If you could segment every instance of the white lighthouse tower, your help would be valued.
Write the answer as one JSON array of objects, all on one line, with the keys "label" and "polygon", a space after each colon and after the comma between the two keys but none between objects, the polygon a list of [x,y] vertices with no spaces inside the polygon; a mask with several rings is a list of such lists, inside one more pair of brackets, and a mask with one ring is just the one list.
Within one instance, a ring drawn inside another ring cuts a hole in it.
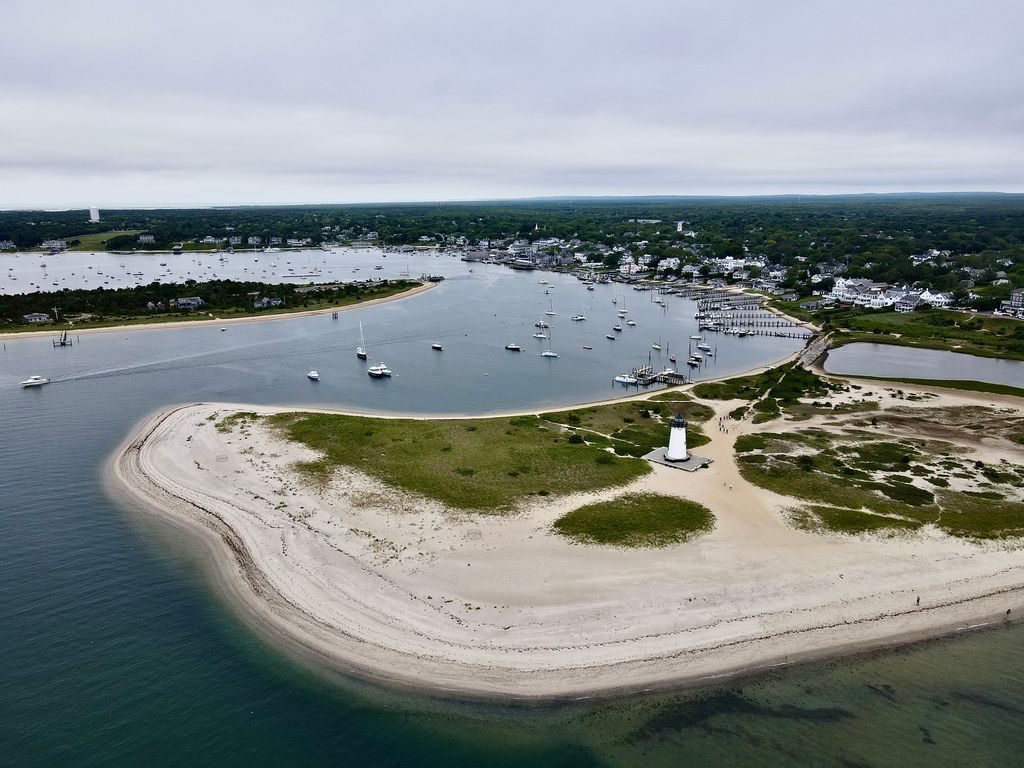
[{"label": "white lighthouse tower", "polygon": [[94,206],[90,206],[90,214],[89,223],[98,223],[100,220],[100,216],[98,207]]},{"label": "white lighthouse tower", "polygon": [[664,456],[665,460],[671,462],[682,462],[686,461],[690,458],[687,450],[686,433],[687,422],[681,416],[677,415],[670,420],[670,436],[669,445]]}]

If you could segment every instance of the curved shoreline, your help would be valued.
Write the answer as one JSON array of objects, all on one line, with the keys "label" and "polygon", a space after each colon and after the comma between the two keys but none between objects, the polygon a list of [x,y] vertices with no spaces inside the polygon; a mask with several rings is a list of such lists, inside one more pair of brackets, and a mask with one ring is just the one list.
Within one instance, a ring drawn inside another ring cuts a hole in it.
[{"label": "curved shoreline", "polygon": [[[389,302],[406,299],[435,287],[437,283],[426,282],[397,294],[340,306],[263,315],[254,315],[221,319],[215,318],[175,321],[170,321],[163,323],[145,323],[87,328],[69,329],[76,335],[161,329],[170,329],[218,325],[227,325],[311,317],[336,312],[343,312]],[[52,328],[47,330],[0,333],[0,340],[15,340],[21,338],[51,337],[66,329]]]},{"label": "curved shoreline", "polygon": [[[213,409],[230,410],[239,406],[201,404],[168,408],[150,417],[116,453],[108,466],[110,479],[136,502],[163,519],[172,519],[214,543],[221,555],[213,560],[216,576],[253,625],[275,638],[282,647],[329,668],[391,685],[457,697],[536,702],[565,700],[702,684],[712,680],[802,661],[900,645],[997,621],[1008,604],[1018,611],[1024,603],[1024,572],[1017,556],[1003,562],[1006,568],[945,585],[956,593],[923,609],[912,608],[909,594],[900,597],[852,594],[820,604],[786,603],[786,596],[770,595],[776,604],[747,600],[737,607],[727,601],[699,621],[650,620],[641,612],[606,615],[592,626],[602,628],[611,617],[629,623],[618,633],[603,630],[603,638],[575,633],[528,635],[521,642],[508,640],[489,629],[485,643],[461,630],[408,611],[405,606],[418,599],[408,589],[347,551],[341,559],[347,584],[330,606],[308,600],[321,576],[298,585],[281,582],[280,569],[266,559],[266,544],[247,524],[245,515],[268,515],[267,508],[257,512],[180,482],[190,474],[166,475],[154,446],[176,434],[174,420],[181,425]],[[782,531],[769,520],[759,522],[750,535],[768,534],[783,543],[805,535]],[[649,558],[626,553],[620,558],[664,567],[658,552]],[[669,472],[658,475],[659,482],[672,484],[682,474]],[[712,556],[699,545],[675,550]],[[590,550],[591,559],[609,559],[606,553]],[[720,528],[733,525],[723,509]],[[257,413],[289,410],[252,407]],[[655,607],[683,609],[672,601]],[[972,544],[949,548],[970,553]],[[552,624],[563,620],[551,614]]]}]

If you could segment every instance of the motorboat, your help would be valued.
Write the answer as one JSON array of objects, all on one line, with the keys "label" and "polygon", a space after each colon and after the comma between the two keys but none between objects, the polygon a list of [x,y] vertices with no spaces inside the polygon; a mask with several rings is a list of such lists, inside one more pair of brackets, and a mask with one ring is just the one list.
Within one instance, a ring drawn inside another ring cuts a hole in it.
[{"label": "motorboat", "polygon": [[317,370],[312,370],[307,373],[307,378],[314,381],[317,381],[321,378]]},{"label": "motorboat", "polygon": [[712,348],[709,344],[703,343],[697,343],[696,348],[705,352],[710,352]]},{"label": "motorboat", "polygon": [[701,341],[702,337],[699,335],[691,335],[689,338],[692,340]]},{"label": "motorboat", "polygon": [[687,360],[687,365],[691,367],[697,367],[699,366],[701,361],[700,361],[692,357]]},{"label": "motorboat", "polygon": [[633,376],[625,374],[621,374],[614,377],[614,382],[626,385],[634,385],[638,384],[638,379]]},{"label": "motorboat", "polygon": [[586,321],[586,316],[582,314],[578,314],[571,317],[572,322],[573,321]]},{"label": "motorboat", "polygon": [[584,345],[581,347],[585,350],[592,350],[592,346],[590,345]]},{"label": "motorboat", "polygon": [[558,358],[560,354],[553,352],[550,348],[540,353],[540,357],[551,358]]},{"label": "motorboat", "polygon": [[630,319],[626,321],[626,325],[629,326],[636,326],[637,324],[635,320]]},{"label": "motorboat", "polygon": [[439,351],[443,351],[443,347],[441,343],[436,343],[436,342],[431,344],[431,348],[434,350]]},{"label": "motorboat", "polygon": [[549,324],[545,321],[541,320],[535,323],[534,322],[535,327],[540,328],[549,328]]},{"label": "motorboat", "polygon": [[26,387],[35,387],[44,385],[50,383],[50,379],[36,375],[32,375],[26,380],[21,382],[21,386]]},{"label": "motorboat", "polygon": [[377,365],[369,367],[367,370],[368,375],[373,378],[377,378],[392,377],[392,371],[382,362]]},{"label": "motorboat", "polygon": [[522,347],[519,345],[514,343],[510,343],[505,345],[505,350],[518,352],[522,351]]},{"label": "motorboat", "polygon": [[617,338],[612,334],[606,334],[605,338],[609,340],[614,340]]},{"label": "motorboat", "polygon": [[622,332],[623,329],[621,325],[617,324],[613,325],[612,330],[618,332]]},{"label": "motorboat", "polygon": [[533,338],[538,339],[545,339],[549,337],[541,330],[533,334]]}]

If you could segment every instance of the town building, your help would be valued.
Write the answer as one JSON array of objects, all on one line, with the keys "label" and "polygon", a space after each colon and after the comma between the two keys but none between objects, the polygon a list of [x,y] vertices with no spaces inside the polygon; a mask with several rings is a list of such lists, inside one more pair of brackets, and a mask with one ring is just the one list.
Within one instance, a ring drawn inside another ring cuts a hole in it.
[{"label": "town building", "polygon": [[23,315],[24,322],[29,323],[40,323],[49,322],[51,318],[48,314],[35,312]]}]

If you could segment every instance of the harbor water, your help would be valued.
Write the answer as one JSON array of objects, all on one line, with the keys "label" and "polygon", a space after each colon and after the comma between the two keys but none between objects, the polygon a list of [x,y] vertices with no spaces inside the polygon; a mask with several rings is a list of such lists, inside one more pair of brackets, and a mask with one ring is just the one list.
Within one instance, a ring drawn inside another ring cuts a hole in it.
[{"label": "harbor water", "polygon": [[[204,401],[331,406],[368,412],[475,413],[545,408],[622,394],[612,376],[650,358],[657,369],[667,363],[650,348],[655,341],[682,354],[695,327],[693,302],[670,297],[664,310],[646,294],[606,285],[589,292],[573,278],[448,262],[446,282],[413,298],[339,314],[253,323],[82,335],[71,348],[54,348],[46,337],[7,340],[0,356],[0,651],[0,763],[7,765],[355,765],[536,766],[645,765],[1015,765],[1024,746],[1024,629],[1012,624],[877,655],[783,669],[746,679],[723,679],[702,689],[538,708],[452,701],[387,689],[319,671],[278,653],[241,621],[209,583],[202,550],[188,534],[137,512],[110,496],[103,484],[104,462],[141,419],[170,403]],[[699,377],[721,376],[773,362],[800,348],[792,338],[710,336],[717,353]],[[372,381],[354,355],[361,320],[371,362],[384,359],[397,375],[390,380]],[[605,341],[623,298],[636,325]],[[549,309],[552,339],[533,340],[534,324]],[[35,373],[54,381],[38,389],[21,389],[17,383]],[[540,358],[548,342],[561,358]],[[521,354],[503,350],[510,341],[523,345]],[[322,374],[319,383],[305,378],[312,367]],[[587,322],[568,320],[582,311]]]}]

